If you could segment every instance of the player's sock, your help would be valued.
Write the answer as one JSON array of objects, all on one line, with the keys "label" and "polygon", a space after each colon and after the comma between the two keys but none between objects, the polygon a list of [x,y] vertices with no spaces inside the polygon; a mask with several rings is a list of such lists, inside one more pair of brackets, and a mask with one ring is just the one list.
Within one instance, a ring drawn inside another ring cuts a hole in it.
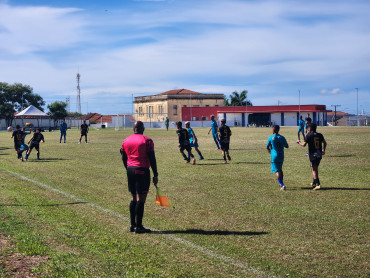
[{"label": "player's sock", "polygon": [[200,151],[198,151],[198,153],[200,157],[200,159],[203,159],[203,157]]},{"label": "player's sock", "polygon": [[37,158],[39,161],[40,157],[40,154],[38,152],[37,154]]},{"label": "player's sock", "polygon": [[190,161],[190,157],[189,159],[185,154],[182,154],[184,158],[184,160]]},{"label": "player's sock", "polygon": [[194,158],[194,155],[191,153],[189,154],[191,158]]},{"label": "player's sock", "polygon": [[188,160],[190,160],[190,154],[188,152]]},{"label": "player's sock", "polygon": [[135,210],[136,218],[136,226],[138,227],[142,227],[142,222],[144,211],[144,202],[140,201],[139,200],[136,204]]},{"label": "player's sock", "polygon": [[320,185],[320,182],[318,177],[316,180],[316,184],[319,185]]},{"label": "player's sock", "polygon": [[130,216],[131,226],[136,226],[135,215],[136,217],[135,211],[137,203],[136,201],[131,200],[129,207],[130,212]]},{"label": "player's sock", "polygon": [[223,157],[226,162],[226,154],[224,153]]},{"label": "player's sock", "polygon": [[277,179],[281,187],[285,186],[284,185],[283,181],[280,177]]}]

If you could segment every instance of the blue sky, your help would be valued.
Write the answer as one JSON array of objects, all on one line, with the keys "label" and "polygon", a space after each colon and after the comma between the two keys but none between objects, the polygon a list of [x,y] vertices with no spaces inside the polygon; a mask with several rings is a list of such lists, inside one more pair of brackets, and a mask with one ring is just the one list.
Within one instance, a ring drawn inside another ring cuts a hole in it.
[{"label": "blue sky", "polygon": [[76,73],[80,71],[82,112],[96,112],[104,114],[130,113],[132,109],[131,97],[160,93],[168,90],[184,88],[205,93],[222,93],[228,95],[234,91],[248,90],[253,105],[299,104],[298,89],[301,93],[300,104],[325,104],[330,109],[333,104],[341,104],[340,110],[350,113],[357,113],[357,87],[359,94],[358,109],[370,114],[370,1],[314,1],[183,0],[150,0],[70,1],[0,0],[0,81],[10,83],[18,82],[29,85],[49,103],[71,97],[71,111],[76,111]]}]

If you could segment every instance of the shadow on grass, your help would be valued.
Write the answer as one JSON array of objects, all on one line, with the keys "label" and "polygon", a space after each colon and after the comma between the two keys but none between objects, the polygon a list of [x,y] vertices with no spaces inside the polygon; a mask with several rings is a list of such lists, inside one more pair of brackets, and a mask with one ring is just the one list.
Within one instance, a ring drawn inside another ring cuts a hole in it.
[{"label": "shadow on grass", "polygon": [[7,150],[11,148],[5,147],[0,147],[0,150]]},{"label": "shadow on grass", "polygon": [[199,166],[211,166],[218,165],[222,165],[225,163],[216,163],[202,164],[197,163],[196,165]]},{"label": "shadow on grass", "polygon": [[[362,190],[366,191],[370,190],[370,188],[357,188],[339,187],[323,187],[317,191],[335,190],[347,190],[352,191],[350,190],[357,191],[362,191]],[[314,188],[312,187],[308,187],[292,188],[288,187],[287,190],[311,190]]]},{"label": "shadow on grass", "polygon": [[8,154],[3,154],[1,153],[0,155],[10,155]]},{"label": "shadow on grass", "polygon": [[0,206],[9,207],[37,207],[60,206],[75,205],[89,203],[87,202],[68,202],[70,203],[54,204],[46,204],[36,205],[18,204],[0,204]]},{"label": "shadow on grass", "polygon": [[343,155],[329,155],[326,157],[333,157],[337,158],[346,157],[352,157],[355,155],[349,154],[345,154]]},{"label": "shadow on grass", "polygon": [[236,164],[269,164],[271,163],[259,162],[232,162],[232,161],[229,163]]},{"label": "shadow on grass", "polygon": [[68,160],[70,159],[60,158],[42,158],[39,160],[35,159],[37,158],[33,159],[32,158],[26,161],[29,162],[48,162],[59,161]]},{"label": "shadow on grass", "polygon": [[153,234],[188,234],[209,235],[242,235],[249,236],[260,235],[269,234],[266,232],[261,232],[241,231],[236,231],[218,230],[208,231],[197,229],[189,229],[185,230],[177,230],[157,231],[152,231]]},{"label": "shadow on grass", "polygon": [[205,159],[206,160],[222,160],[223,162],[223,159],[222,158],[214,159],[207,159],[209,158]]}]

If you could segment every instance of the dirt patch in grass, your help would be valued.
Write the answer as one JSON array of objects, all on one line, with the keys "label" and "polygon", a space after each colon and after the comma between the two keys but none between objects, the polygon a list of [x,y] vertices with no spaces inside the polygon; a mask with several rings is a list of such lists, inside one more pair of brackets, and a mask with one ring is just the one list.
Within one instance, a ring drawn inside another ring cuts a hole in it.
[{"label": "dirt patch in grass", "polygon": [[14,248],[15,246],[11,244],[11,239],[0,233],[0,274],[2,274],[6,277],[40,277],[46,274],[35,273],[34,271],[40,264],[48,261],[48,257],[36,255],[34,256],[26,256],[19,253],[14,252]]}]

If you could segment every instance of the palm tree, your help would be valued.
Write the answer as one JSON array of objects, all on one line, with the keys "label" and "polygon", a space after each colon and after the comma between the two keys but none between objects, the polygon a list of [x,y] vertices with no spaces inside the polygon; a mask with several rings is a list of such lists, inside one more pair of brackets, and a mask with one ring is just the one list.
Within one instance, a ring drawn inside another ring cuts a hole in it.
[{"label": "palm tree", "polygon": [[232,92],[233,93],[229,96],[230,100],[229,102],[229,100],[225,98],[224,103],[225,106],[247,106],[245,105],[251,106],[253,105],[251,101],[247,99],[248,90],[243,90],[240,94],[236,91]]}]

